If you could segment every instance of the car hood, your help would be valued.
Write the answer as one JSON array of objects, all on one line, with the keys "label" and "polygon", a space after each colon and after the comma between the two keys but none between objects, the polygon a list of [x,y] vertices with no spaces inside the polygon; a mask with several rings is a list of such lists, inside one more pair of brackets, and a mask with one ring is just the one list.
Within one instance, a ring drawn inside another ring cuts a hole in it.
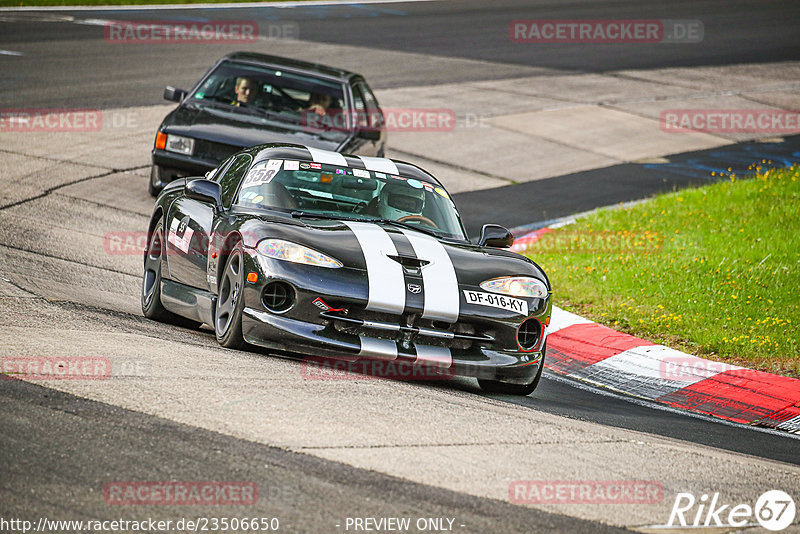
[{"label": "car hood", "polygon": [[[482,247],[471,243],[438,239],[427,234],[389,224],[311,219],[287,219],[283,217],[255,216],[246,217],[240,228],[245,238],[245,245],[255,247],[260,240],[269,237],[282,239],[307,246],[335,258],[351,269],[368,270],[366,257],[377,252],[384,256],[396,256],[393,260],[412,270],[419,263],[414,260],[436,264],[450,263],[457,276],[459,285],[477,287],[481,282],[495,277],[512,275],[533,276],[550,285],[544,272],[530,259],[512,252],[490,247]],[[430,267],[422,266],[423,270]]]},{"label": "car hood", "polygon": [[161,126],[162,131],[212,142],[245,148],[266,143],[290,143],[308,145],[323,149],[336,151],[348,138],[350,134],[340,131],[316,132],[304,129],[302,125],[288,122],[281,122],[279,118],[271,118],[243,113],[232,108],[186,104],[178,107],[165,118]]}]

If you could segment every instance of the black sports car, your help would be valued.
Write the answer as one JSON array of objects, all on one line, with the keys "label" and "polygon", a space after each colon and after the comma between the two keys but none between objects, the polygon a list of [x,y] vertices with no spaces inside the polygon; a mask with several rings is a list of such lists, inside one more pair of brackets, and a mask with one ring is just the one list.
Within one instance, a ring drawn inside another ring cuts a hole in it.
[{"label": "black sports car", "polygon": [[382,156],[385,150],[386,134],[384,116],[372,91],[362,76],[340,69],[279,57],[247,52],[238,52],[224,56],[204,75],[190,92],[168,86],[164,92],[164,99],[178,102],[179,106],[167,115],[158,129],[152,153],[152,165],[149,191],[154,196],[169,182],[178,177],[201,175],[214,168],[223,160],[241,149],[265,143],[300,143],[318,148],[370,156]]},{"label": "black sports car", "polygon": [[486,390],[528,395],[537,386],[542,370],[551,306],[550,284],[543,270],[530,259],[502,249],[511,245],[514,237],[503,226],[485,225],[478,245],[469,242],[454,204],[439,182],[417,166],[388,159],[349,155],[302,146],[269,144],[240,151],[202,179],[181,179],[166,186],[155,203],[144,260],[142,308],[146,317],[168,322],[212,325],[222,346],[240,348],[250,344],[276,350],[332,357],[376,359],[432,368],[443,375],[475,376]]}]

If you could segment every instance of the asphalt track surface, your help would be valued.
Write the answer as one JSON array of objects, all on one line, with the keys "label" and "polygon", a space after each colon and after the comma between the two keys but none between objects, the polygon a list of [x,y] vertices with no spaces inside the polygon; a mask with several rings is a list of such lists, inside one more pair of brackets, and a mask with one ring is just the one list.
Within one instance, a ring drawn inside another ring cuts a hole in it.
[{"label": "asphalt track surface", "polygon": [[[301,531],[314,531],[330,517],[405,514],[458,516],[475,531],[492,531],[501,521],[504,531],[552,530],[569,532],[602,531],[603,525],[433,488],[240,440],[16,381],[0,383],[0,409],[3,475],[1,515],[75,512],[74,518],[102,516],[108,511],[101,500],[88,498],[112,472],[117,479],[166,479],[178,472],[186,479],[189,472],[198,480],[230,479],[245,471],[250,479],[264,465],[260,487],[274,490],[262,513],[280,514]],[[584,72],[645,68],[795,60],[800,56],[800,5],[796,2],[677,2],[668,4],[633,2],[493,2],[471,1],[300,8],[292,11],[266,7],[235,10],[178,10],[169,12],[169,19],[256,19],[263,23],[287,19],[300,23],[302,40],[360,46],[368,58],[370,48],[484,60],[492,65],[412,80],[413,68],[371,67],[370,80],[379,88],[520,76],[519,67]],[[12,50],[19,44],[35,46],[44,62],[26,61],[24,57],[0,56],[0,107],[55,107],[66,104],[106,108],[160,103],[160,88],[167,83],[187,86],[227,47],[109,47],[97,25],[43,23],[35,12],[17,15],[0,14],[0,48]],[[797,439],[668,411],[578,387],[546,374],[539,389],[529,398],[493,397],[538,411],[638,431],[799,465]],[[566,215],[603,205],[646,197],[656,192],[702,183],[702,179],[679,165],[689,160],[717,157],[709,151],[672,157],[673,172],[661,172],[652,180],[639,180],[642,173],[657,173],[653,168],[632,164],[524,184],[525,194],[554,200],[521,216],[518,209],[492,213],[498,199],[509,199],[504,188],[459,195],[459,205],[489,206],[473,220],[492,220],[512,227]],[[538,48],[535,55],[501,37],[509,21],[520,18],[647,18],[702,19],[707,37],[703,46],[665,45],[644,48],[621,45],[587,48],[576,45]],[[75,12],[74,16],[122,19],[165,18],[143,9],[127,12]],[[81,40],[82,55],[59,47],[64,40]],[[788,157],[800,149],[795,137],[785,147]],[[475,391],[466,380],[443,386]],[[586,189],[601,180],[603,197]],[[757,144],[744,144],[737,148],[746,154]],[[34,507],[30,493],[44,496]]]}]

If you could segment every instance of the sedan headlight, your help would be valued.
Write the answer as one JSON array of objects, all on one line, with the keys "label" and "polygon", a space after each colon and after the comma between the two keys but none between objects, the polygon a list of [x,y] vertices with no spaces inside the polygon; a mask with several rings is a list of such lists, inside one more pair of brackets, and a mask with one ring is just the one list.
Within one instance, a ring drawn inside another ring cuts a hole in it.
[{"label": "sedan headlight", "polygon": [[549,295],[547,288],[543,282],[535,278],[529,277],[501,277],[481,282],[480,287],[484,290],[495,293],[518,297],[545,298]]},{"label": "sedan headlight", "polygon": [[339,268],[343,266],[341,262],[324,254],[302,245],[279,239],[266,239],[259,242],[257,246],[257,251],[262,255],[276,259],[297,263],[329,268]]},{"label": "sedan headlight", "polygon": [[166,140],[165,150],[188,155],[193,155],[195,140],[191,138],[167,133]]}]

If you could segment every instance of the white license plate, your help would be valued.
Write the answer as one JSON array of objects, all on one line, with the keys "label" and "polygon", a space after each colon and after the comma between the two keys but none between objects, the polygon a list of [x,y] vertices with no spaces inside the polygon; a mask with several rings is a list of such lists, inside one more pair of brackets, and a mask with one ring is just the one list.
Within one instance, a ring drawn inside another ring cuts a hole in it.
[{"label": "white license plate", "polygon": [[518,313],[522,315],[528,315],[528,306],[525,300],[497,294],[464,290],[465,297],[468,303],[473,304],[487,306],[504,309]]}]

